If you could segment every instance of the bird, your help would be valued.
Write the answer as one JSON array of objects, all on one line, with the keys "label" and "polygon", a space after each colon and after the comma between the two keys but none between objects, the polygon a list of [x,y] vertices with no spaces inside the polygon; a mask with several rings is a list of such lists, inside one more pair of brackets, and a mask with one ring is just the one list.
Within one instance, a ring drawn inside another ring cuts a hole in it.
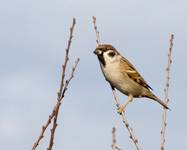
[{"label": "bird", "polygon": [[153,94],[152,89],[147,83],[134,66],[124,57],[111,45],[109,44],[99,44],[94,51],[94,53],[98,58],[102,72],[106,80],[107,81],[108,81],[111,86],[112,90],[118,89],[116,90],[118,90],[122,93],[128,96],[128,101],[124,104],[119,106],[118,111],[120,113],[124,112],[125,109],[128,104],[133,101],[133,98],[138,98],[145,97],[155,101],[162,105],[165,109],[169,109],[169,108],[163,101]]}]

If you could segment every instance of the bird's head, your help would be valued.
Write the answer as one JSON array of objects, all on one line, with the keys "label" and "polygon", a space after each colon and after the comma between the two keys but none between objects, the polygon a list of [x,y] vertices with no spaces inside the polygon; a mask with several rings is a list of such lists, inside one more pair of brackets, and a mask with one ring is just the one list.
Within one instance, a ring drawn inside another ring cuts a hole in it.
[{"label": "bird's head", "polygon": [[119,54],[115,48],[111,45],[107,44],[101,44],[97,46],[94,52],[94,54],[95,54],[97,55],[100,62],[103,66],[106,66],[107,63],[111,63],[116,61],[118,58]]}]

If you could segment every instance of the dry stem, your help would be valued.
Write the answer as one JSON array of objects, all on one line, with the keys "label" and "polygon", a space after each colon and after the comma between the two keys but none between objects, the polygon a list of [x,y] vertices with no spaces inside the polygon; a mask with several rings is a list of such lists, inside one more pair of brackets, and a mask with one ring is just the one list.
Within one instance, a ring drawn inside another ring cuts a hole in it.
[{"label": "dry stem", "polygon": [[[138,140],[135,135],[132,127],[130,127],[130,126],[126,117],[125,118],[125,114],[123,111],[120,115],[124,124],[125,124],[125,128],[126,127],[128,131],[130,136],[129,136],[131,140],[132,140],[135,145],[137,150],[141,150],[141,148],[139,144]],[[112,91],[114,98],[115,99],[117,108],[119,108],[120,105],[119,98],[118,98],[114,89],[112,89]]]},{"label": "dry stem", "polygon": [[65,84],[64,85],[64,80],[66,72],[67,63],[69,59],[68,54],[69,56],[69,51],[73,36],[73,32],[75,25],[75,18],[73,18],[73,22],[71,28],[70,27],[70,32],[69,36],[68,45],[66,49],[66,52],[63,66],[62,67],[62,73],[60,85],[59,92],[57,93],[58,95],[57,102],[53,110],[46,123],[42,127],[40,134],[38,138],[34,144],[32,148],[32,150],[35,150],[41,140],[44,136],[44,134],[50,123],[51,123],[52,119],[54,119],[53,122],[53,128],[51,130],[51,137],[50,139],[49,148],[47,149],[51,150],[53,145],[54,135],[57,124],[56,121],[57,121],[59,106],[60,108],[62,98],[63,98],[66,91],[69,83],[73,77],[75,70],[79,61],[79,57],[77,60],[75,63],[75,64],[72,69],[72,72],[68,80],[67,79]]},{"label": "dry stem", "polygon": [[54,136],[57,125],[57,121],[59,109],[61,104],[61,102],[63,98],[69,84],[69,83],[73,77],[75,70],[79,61],[79,57],[77,60],[75,63],[75,64],[72,69],[72,72],[68,80],[67,79],[64,85],[64,80],[66,72],[67,63],[69,59],[69,51],[71,44],[73,36],[73,32],[76,22],[74,17],[72,25],[70,29],[70,35],[69,33],[70,37],[69,35],[68,45],[66,49],[66,53],[65,57],[64,64],[62,67],[62,75],[60,87],[59,92],[56,94],[58,95],[57,102],[55,109],[55,115],[53,120],[53,124],[52,126],[50,140],[49,145],[47,149],[47,150],[51,150],[54,142]]},{"label": "dry stem", "polygon": [[71,75],[70,75],[69,79],[66,80],[64,87],[60,94],[58,92],[58,96],[57,103],[55,109],[55,115],[53,121],[53,126],[51,130],[51,133],[49,145],[47,150],[51,150],[54,142],[54,136],[57,125],[57,121],[59,109],[63,98],[69,84],[71,80],[74,76],[74,73],[78,64],[79,60],[79,58],[78,58],[75,63],[75,64],[72,69]]},{"label": "dry stem", "polygon": [[54,109],[51,115],[49,115],[49,117],[45,125],[43,125],[39,136],[35,143],[34,144],[32,148],[32,150],[35,150],[36,148],[39,144],[39,143],[44,136],[45,131],[51,122],[51,121],[55,115],[55,111]]},{"label": "dry stem", "polygon": [[62,75],[60,88],[58,94],[58,98],[59,96],[59,95],[62,91],[62,89],[64,86],[65,70],[66,72],[67,63],[69,59],[69,51],[72,41],[73,36],[73,32],[76,22],[75,18],[73,18],[73,22],[71,27],[70,28],[69,38],[68,41],[68,45],[65,51],[66,51],[64,62],[63,66],[62,67]]},{"label": "dry stem", "polygon": [[98,46],[100,43],[100,37],[98,29],[97,30],[96,17],[94,16],[92,17],[93,21],[94,29],[96,33],[96,42]]},{"label": "dry stem", "polygon": [[112,146],[111,144],[112,150],[122,150],[115,144],[117,143],[116,138],[116,128],[114,126],[112,129]]},{"label": "dry stem", "polygon": [[[168,61],[166,71],[166,77],[165,81],[164,94],[164,101],[167,105],[169,101],[168,95],[169,91],[169,86],[170,72],[172,60],[171,58],[172,50],[173,46],[174,34],[171,34],[170,41],[170,43],[168,55]],[[164,107],[162,117],[162,122],[161,137],[161,144],[160,149],[162,150],[166,149],[164,148],[165,146],[165,135],[167,123],[166,120],[167,111]]]}]

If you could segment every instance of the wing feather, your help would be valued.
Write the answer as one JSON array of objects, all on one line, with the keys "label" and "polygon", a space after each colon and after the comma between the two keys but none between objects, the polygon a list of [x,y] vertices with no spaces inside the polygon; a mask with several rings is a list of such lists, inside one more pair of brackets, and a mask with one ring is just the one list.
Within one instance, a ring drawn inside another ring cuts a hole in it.
[{"label": "wing feather", "polygon": [[121,61],[123,62],[121,63],[125,72],[128,76],[130,78],[140,85],[148,89],[149,89],[153,90],[152,89],[147,83],[144,79],[138,72],[135,68],[128,60],[123,57],[122,57]]}]

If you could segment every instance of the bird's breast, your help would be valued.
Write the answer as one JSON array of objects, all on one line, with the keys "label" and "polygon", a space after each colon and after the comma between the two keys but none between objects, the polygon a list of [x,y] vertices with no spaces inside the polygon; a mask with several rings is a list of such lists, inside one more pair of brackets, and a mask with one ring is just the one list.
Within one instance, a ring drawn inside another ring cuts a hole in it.
[{"label": "bird's breast", "polygon": [[123,74],[120,70],[120,68],[119,63],[115,63],[110,65],[107,64],[105,67],[101,65],[101,68],[104,75],[106,79],[110,84],[123,93],[127,95],[130,93],[131,94],[135,97],[141,95],[142,90],[141,86],[140,86],[131,79],[129,78],[127,74],[123,72]]},{"label": "bird's breast", "polygon": [[112,63],[114,64],[108,64],[104,67],[105,66],[101,65],[101,68],[105,77],[107,81],[111,82],[115,82],[115,83],[119,82],[120,77],[121,79],[121,74],[119,69],[119,65],[116,63]]}]

